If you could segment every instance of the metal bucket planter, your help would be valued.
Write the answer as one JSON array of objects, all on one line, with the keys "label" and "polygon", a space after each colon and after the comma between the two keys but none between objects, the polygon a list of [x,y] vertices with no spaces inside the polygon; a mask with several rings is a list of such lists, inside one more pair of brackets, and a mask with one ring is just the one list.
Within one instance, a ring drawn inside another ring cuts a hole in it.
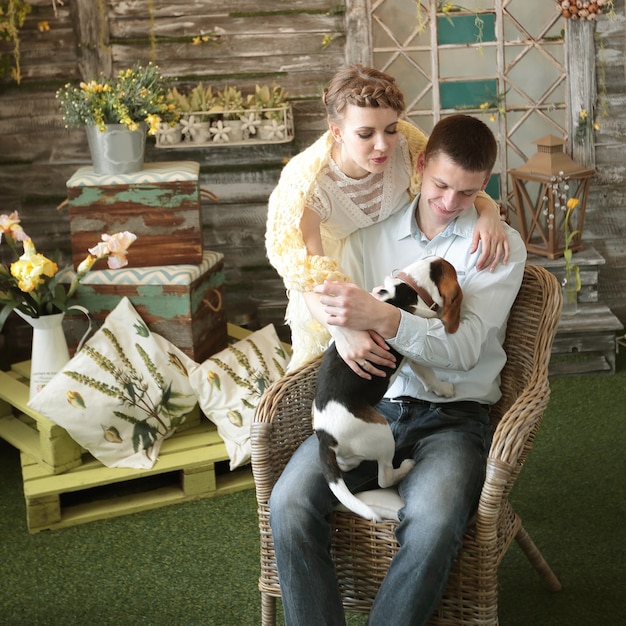
[{"label": "metal bucket planter", "polygon": [[95,173],[100,175],[121,174],[130,174],[143,170],[146,138],[146,124],[140,124],[139,130],[132,131],[122,124],[107,125],[103,133],[95,126],[86,126],[87,135],[92,162]]}]

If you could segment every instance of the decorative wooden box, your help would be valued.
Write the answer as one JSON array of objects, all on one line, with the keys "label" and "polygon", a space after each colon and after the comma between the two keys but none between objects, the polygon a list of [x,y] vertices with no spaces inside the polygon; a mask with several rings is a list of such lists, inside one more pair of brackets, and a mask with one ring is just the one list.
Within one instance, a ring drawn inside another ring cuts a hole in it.
[{"label": "decorative wooden box", "polygon": [[[138,238],[129,250],[127,267],[140,267],[176,264],[201,264],[203,251],[199,182],[199,163],[192,161],[176,162],[146,163],[142,172],[125,175],[97,175],[91,166],[80,168],[66,183],[68,193],[72,256],[75,268],[84,259],[89,249],[99,242],[103,233],[111,234],[122,231],[132,231]],[[107,267],[104,260],[99,262],[98,268]]]},{"label": "decorative wooden box", "polygon": [[[196,362],[201,362],[227,345],[227,319],[222,304],[224,293],[224,267],[223,254],[206,250],[201,264],[163,265],[158,267],[126,268],[115,270],[95,270],[88,273],[81,282],[72,303],[85,307],[97,326],[101,325],[109,312],[113,310],[123,296],[127,296],[149,328],[169,340]],[[66,315],[66,335],[71,349],[75,347],[85,329],[85,318],[82,314]]]}]

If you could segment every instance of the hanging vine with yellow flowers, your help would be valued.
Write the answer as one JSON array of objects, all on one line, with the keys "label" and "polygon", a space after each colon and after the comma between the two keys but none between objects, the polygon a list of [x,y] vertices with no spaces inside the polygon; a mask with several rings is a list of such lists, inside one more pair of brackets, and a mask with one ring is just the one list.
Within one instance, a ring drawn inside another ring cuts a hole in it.
[{"label": "hanging vine with yellow flowers", "polygon": [[[0,78],[10,75],[17,84],[21,84],[20,45],[20,31],[24,24],[27,16],[31,13],[33,8],[31,4],[25,0],[0,0],[0,41],[9,41],[11,46],[11,55],[0,54]],[[41,32],[49,31],[50,27],[47,21],[41,21],[36,25]],[[50,0],[56,17],[57,13],[57,5],[63,6],[64,0]],[[11,57],[14,61],[11,68]]]},{"label": "hanging vine with yellow flowers", "polygon": [[19,34],[20,30],[24,24],[26,17],[32,10],[32,6],[23,0],[0,0],[0,40],[11,42],[12,52],[11,52],[14,62],[13,68],[10,65],[10,61],[8,55],[0,55],[1,66],[0,67],[0,78],[8,74],[19,84],[21,80],[20,57],[20,41]]}]

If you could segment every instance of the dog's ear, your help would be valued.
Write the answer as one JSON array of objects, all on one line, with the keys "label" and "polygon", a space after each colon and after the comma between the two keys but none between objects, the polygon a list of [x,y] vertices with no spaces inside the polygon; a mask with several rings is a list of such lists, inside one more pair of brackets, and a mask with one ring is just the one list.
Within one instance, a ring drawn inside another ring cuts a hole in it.
[{"label": "dog's ear", "polygon": [[461,309],[463,294],[457,278],[456,269],[448,262],[442,258],[435,262],[442,264],[438,273],[438,288],[443,301],[442,313],[440,317],[448,333],[455,333],[460,325]]}]

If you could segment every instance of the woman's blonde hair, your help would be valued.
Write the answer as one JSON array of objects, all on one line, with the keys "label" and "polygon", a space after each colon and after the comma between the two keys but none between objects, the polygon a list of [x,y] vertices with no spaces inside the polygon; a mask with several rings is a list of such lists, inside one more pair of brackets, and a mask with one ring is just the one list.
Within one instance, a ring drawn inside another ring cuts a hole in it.
[{"label": "woman's blonde hair", "polygon": [[350,104],[361,107],[384,108],[390,108],[400,115],[405,109],[404,97],[392,76],[376,69],[357,64],[353,64],[337,72],[325,89],[322,98],[330,121],[337,124],[341,122],[346,106]]}]

